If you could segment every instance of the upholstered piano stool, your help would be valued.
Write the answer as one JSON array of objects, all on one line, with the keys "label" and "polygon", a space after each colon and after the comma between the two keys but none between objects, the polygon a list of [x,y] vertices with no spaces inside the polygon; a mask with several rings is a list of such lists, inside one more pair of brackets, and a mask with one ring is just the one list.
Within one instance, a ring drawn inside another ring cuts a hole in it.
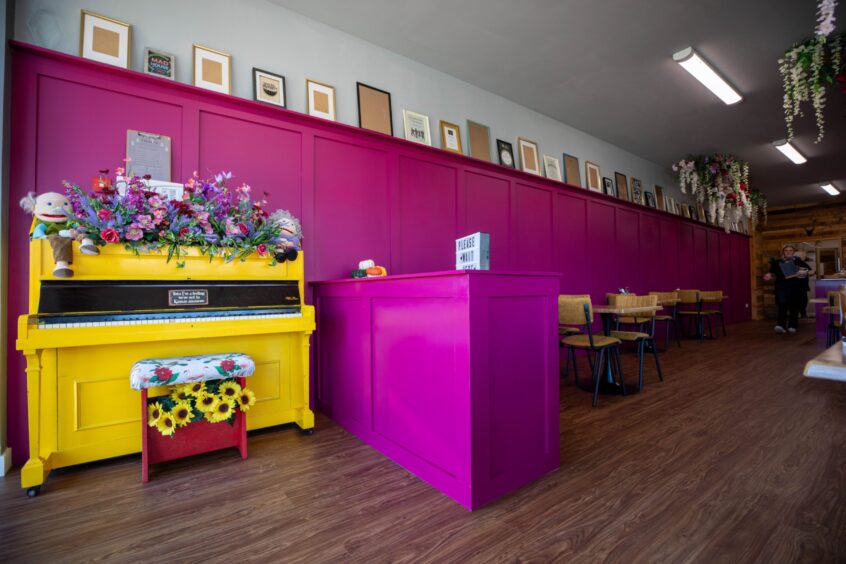
[{"label": "upholstered piano stool", "polygon": [[158,428],[148,426],[148,389],[161,386],[173,386],[226,379],[237,379],[241,387],[245,386],[246,378],[255,372],[255,362],[247,355],[239,353],[217,354],[140,360],[133,365],[130,375],[131,388],[141,391],[142,460],[142,482],[149,482],[149,465],[232,447],[238,448],[242,459],[247,459],[246,424],[246,415],[236,404],[234,425],[224,422],[212,423],[205,419],[191,423],[179,428],[170,436],[163,435]]}]

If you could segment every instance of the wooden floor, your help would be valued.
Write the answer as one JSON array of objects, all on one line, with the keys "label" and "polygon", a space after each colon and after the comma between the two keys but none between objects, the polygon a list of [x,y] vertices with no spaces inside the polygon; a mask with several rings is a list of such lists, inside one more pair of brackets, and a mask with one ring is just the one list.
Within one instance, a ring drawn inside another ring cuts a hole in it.
[{"label": "wooden floor", "polygon": [[[39,497],[29,500],[19,488],[19,472],[0,480],[0,559],[4,561],[227,561],[354,562],[409,561],[482,562],[500,561],[653,562],[846,562],[846,384],[803,379],[802,364],[823,348],[813,340],[810,323],[799,336],[773,335],[771,323],[751,323],[730,327],[730,337],[704,343],[686,342],[662,356],[667,381],[660,385],[648,363],[647,390],[640,396],[601,398],[599,408],[590,408],[590,395],[564,383],[561,393],[561,469],[481,510],[470,513],[320,416],[317,434],[307,438],[290,427],[250,434],[250,458],[242,463],[234,450],[158,466],[147,486],[140,483],[140,458],[135,456],[53,472]],[[634,382],[634,360],[626,354],[628,373]]]}]

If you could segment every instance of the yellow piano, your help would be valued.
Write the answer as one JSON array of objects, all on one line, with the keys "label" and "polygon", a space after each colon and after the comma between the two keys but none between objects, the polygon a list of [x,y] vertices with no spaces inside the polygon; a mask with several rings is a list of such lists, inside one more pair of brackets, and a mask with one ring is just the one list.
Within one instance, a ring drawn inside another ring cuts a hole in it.
[{"label": "yellow piano", "polygon": [[312,432],[315,418],[309,404],[309,338],[315,327],[314,307],[303,304],[303,253],[294,261],[271,266],[268,259],[255,256],[229,263],[195,253],[185,256],[182,268],[162,254],[134,254],[119,245],[107,245],[98,256],[85,256],[74,247],[73,279],[53,278],[53,256],[47,241],[33,240],[30,249],[29,314],[20,317],[16,348],[26,356],[26,369],[30,456],[22,471],[22,486],[33,497],[52,469],[141,451],[140,398],[128,383],[131,364],[143,358],[235,352],[248,353],[256,362],[256,372],[249,382],[258,399],[248,416],[248,430],[295,422],[304,432]]}]

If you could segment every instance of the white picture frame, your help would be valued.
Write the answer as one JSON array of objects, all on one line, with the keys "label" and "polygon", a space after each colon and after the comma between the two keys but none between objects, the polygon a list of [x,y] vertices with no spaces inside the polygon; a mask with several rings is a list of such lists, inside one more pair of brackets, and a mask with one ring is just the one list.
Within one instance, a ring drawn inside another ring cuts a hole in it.
[{"label": "white picture frame", "polygon": [[231,79],[232,75],[231,60],[231,55],[193,43],[193,84],[198,87],[225,94],[231,94]]},{"label": "white picture frame", "polygon": [[336,121],[336,110],[335,89],[333,86],[315,81],[311,79],[306,79],[306,88],[307,114],[313,116],[318,117],[332,121]]},{"label": "white picture frame", "polygon": [[560,163],[556,157],[544,154],[543,158],[545,173],[547,178],[561,182],[562,181],[562,175]]},{"label": "white picture frame", "polygon": [[540,168],[538,145],[533,141],[523,138],[517,138],[518,152],[520,159],[521,170],[528,173],[542,176]]},{"label": "white picture frame", "polygon": [[127,23],[85,10],[81,10],[80,37],[80,57],[127,69],[130,67],[131,31],[131,25]]},{"label": "white picture frame", "polygon": [[406,140],[429,146],[432,146],[429,120],[428,116],[407,109],[403,109],[403,116],[404,134]]}]

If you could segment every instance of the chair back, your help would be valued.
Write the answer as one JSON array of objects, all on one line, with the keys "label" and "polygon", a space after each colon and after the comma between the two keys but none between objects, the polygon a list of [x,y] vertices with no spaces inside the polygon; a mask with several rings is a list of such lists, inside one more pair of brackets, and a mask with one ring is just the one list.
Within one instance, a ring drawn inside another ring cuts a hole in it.
[{"label": "chair back", "polygon": [[723,302],[723,293],[720,289],[719,291],[700,291],[700,297],[701,301],[706,302]]},{"label": "chair back", "polygon": [[678,296],[681,304],[691,304],[695,305],[699,303],[700,299],[700,290],[678,290]]},{"label": "chair back", "polygon": [[679,300],[679,292],[674,291],[672,292],[649,292],[649,295],[653,295],[656,296],[658,301],[670,301]]},{"label": "chair back", "polygon": [[827,294],[828,301],[830,306],[833,306],[839,308],[842,302],[840,297],[842,290],[842,286],[840,291],[828,291]]},{"label": "chair back", "polygon": [[[593,318],[593,314],[590,295],[559,295],[558,300],[558,309],[559,325],[573,325],[584,326],[587,322],[592,324]],[[585,304],[588,308],[588,318],[586,321],[585,310]]]}]

